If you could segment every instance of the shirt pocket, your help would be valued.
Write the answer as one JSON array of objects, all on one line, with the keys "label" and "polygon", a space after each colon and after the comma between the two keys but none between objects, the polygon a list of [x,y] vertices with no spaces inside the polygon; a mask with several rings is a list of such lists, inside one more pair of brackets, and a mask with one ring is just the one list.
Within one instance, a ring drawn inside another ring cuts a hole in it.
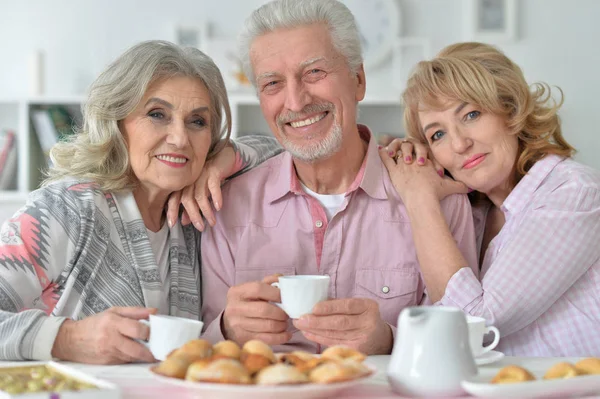
[{"label": "shirt pocket", "polygon": [[235,285],[241,284],[254,281],[261,281],[264,277],[278,273],[285,275],[295,275],[295,267],[288,267],[271,267],[267,268],[263,267],[251,268],[241,268],[243,269],[236,268],[235,273]]},{"label": "shirt pocket", "polygon": [[396,326],[397,322],[397,318],[401,310],[408,306],[414,306],[418,304],[418,300],[417,296],[418,292],[420,277],[418,272],[410,270],[384,270],[368,269],[366,270],[358,270],[356,273],[355,291],[353,296],[373,299],[378,302],[381,316],[389,324]]}]

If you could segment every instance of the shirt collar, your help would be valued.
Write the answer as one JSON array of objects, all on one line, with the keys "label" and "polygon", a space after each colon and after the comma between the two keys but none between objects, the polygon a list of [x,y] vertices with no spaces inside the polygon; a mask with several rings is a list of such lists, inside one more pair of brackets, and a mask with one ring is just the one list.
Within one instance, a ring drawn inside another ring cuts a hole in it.
[{"label": "shirt collar", "polygon": [[531,200],[533,194],[557,165],[566,158],[552,154],[548,154],[534,164],[525,176],[520,181],[505,200],[502,206],[507,212],[514,213],[521,211]]},{"label": "shirt collar", "polygon": [[[380,159],[376,141],[367,126],[361,124],[357,125],[359,133],[362,139],[368,143],[366,154],[360,169],[346,194],[346,196],[360,187],[367,195],[377,199],[387,199],[387,195],[385,189],[383,181],[384,166]],[[270,203],[278,200],[290,193],[295,194],[305,194],[296,173],[292,157],[290,153],[286,151],[282,155],[278,176],[273,181],[273,183],[266,193],[266,198]]]}]

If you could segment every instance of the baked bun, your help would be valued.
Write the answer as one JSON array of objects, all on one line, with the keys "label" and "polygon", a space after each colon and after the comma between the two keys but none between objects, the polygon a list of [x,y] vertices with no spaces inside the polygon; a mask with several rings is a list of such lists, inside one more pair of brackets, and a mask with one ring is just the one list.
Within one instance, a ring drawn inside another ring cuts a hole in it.
[{"label": "baked bun", "polygon": [[229,340],[224,340],[226,341],[221,341],[217,343],[212,347],[213,355],[221,355],[230,358],[235,359],[239,359],[241,355],[241,349],[238,344],[233,341]]},{"label": "baked bun", "polygon": [[203,339],[196,339],[189,341],[179,348],[169,354],[169,356],[175,356],[184,355],[196,360],[211,356],[213,352],[212,348],[212,344],[208,341]]},{"label": "baked bun", "polygon": [[186,376],[186,380],[200,382],[226,383],[229,384],[250,384],[252,381],[250,375],[244,366],[237,360],[227,358],[225,359],[218,359],[207,364],[203,362],[194,363],[189,366]]},{"label": "baked bun", "polygon": [[581,360],[575,364],[575,366],[581,374],[596,375],[600,374],[600,358],[587,358]]},{"label": "baked bun", "polygon": [[351,359],[362,362],[366,357],[366,355],[356,350],[346,346],[340,345],[336,345],[328,348],[322,353],[322,357],[327,359],[338,360]]},{"label": "baked bun", "polygon": [[561,362],[552,366],[546,373],[543,378],[547,380],[550,379],[561,379],[572,378],[577,376],[581,374],[577,368],[573,364],[566,362]]},{"label": "baked bun", "polygon": [[491,383],[495,384],[516,383],[535,380],[535,377],[527,370],[521,367],[514,365],[510,365],[501,369],[492,380]]},{"label": "baked bun", "polygon": [[277,363],[277,359],[272,350],[268,345],[261,341],[257,340],[252,340],[245,343],[240,356],[240,360],[250,373],[250,374],[254,374],[259,371],[268,366]]},{"label": "baked bun", "polygon": [[338,361],[332,361],[321,364],[309,372],[309,377],[310,381],[321,384],[339,382],[351,380],[367,374],[371,371],[367,369],[362,369],[356,366],[359,362],[349,359],[350,360]]},{"label": "baked bun", "polygon": [[263,368],[256,376],[255,379],[255,383],[259,385],[276,385],[299,384],[307,383],[309,381],[307,376],[302,372],[293,366],[281,363],[280,363]]},{"label": "baked bun", "polygon": [[169,357],[151,369],[158,374],[169,377],[181,379],[185,378],[188,367],[193,361],[194,359],[190,357],[183,355],[170,355]]},{"label": "baked bun", "polygon": [[279,362],[293,366],[303,373],[307,373],[319,365],[331,360],[325,358],[317,357],[307,352],[301,351],[295,351],[290,353],[281,354],[279,358]]}]

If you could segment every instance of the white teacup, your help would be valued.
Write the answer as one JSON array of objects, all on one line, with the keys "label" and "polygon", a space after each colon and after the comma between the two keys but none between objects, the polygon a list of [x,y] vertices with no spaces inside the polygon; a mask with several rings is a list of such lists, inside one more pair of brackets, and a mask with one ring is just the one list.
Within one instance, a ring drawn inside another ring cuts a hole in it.
[{"label": "white teacup", "polygon": [[160,360],[165,360],[168,354],[175,349],[177,349],[190,340],[199,338],[203,326],[203,322],[196,320],[165,315],[150,315],[149,320],[138,320],[142,323],[150,326],[150,335],[148,341],[137,340],[146,346],[152,353],[155,359]]},{"label": "white teacup", "polygon": [[[498,345],[500,337],[499,330],[493,326],[486,327],[486,321],[484,318],[472,316],[467,316],[467,320],[469,332],[469,341],[472,353],[474,357],[478,357],[494,349]],[[494,339],[492,343],[486,346],[483,346],[483,340],[485,335],[490,332],[494,332]]]},{"label": "white teacup", "polygon": [[279,288],[281,293],[281,303],[274,303],[287,313],[290,318],[296,319],[305,314],[310,314],[315,304],[328,298],[328,293],[330,277],[326,275],[294,275],[290,276],[283,276],[279,277],[279,281],[272,284],[271,285]]}]

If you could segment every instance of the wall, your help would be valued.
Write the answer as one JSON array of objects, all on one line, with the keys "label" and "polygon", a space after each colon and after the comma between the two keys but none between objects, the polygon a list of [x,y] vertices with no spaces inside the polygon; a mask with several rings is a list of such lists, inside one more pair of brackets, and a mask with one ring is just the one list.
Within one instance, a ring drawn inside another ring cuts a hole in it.
[{"label": "wall", "polygon": [[[0,65],[0,97],[27,95],[27,59],[38,48],[46,52],[46,95],[80,94],[105,65],[133,43],[148,39],[173,39],[173,26],[179,24],[192,25],[197,21],[209,20],[213,22],[213,35],[234,38],[245,17],[264,0],[171,0],[167,2],[156,0],[114,0],[92,1],[68,0],[0,0],[3,19],[0,29],[0,51],[3,61]],[[566,138],[580,150],[577,159],[600,169],[600,158],[596,154],[600,148],[600,136],[593,131],[600,123],[600,113],[595,108],[600,81],[596,76],[596,69],[600,62],[600,53],[597,49],[597,39],[600,35],[600,26],[595,21],[600,13],[600,2],[596,0],[519,0],[519,42],[502,46],[506,53],[521,65],[530,81],[544,80],[551,84],[560,86],[565,92],[565,102],[562,114]],[[425,36],[430,37],[433,53],[452,42],[463,40],[462,29],[464,11],[463,0],[398,0],[402,13],[402,34],[409,36]],[[374,95],[390,86],[390,66],[368,73],[368,94]]]}]

